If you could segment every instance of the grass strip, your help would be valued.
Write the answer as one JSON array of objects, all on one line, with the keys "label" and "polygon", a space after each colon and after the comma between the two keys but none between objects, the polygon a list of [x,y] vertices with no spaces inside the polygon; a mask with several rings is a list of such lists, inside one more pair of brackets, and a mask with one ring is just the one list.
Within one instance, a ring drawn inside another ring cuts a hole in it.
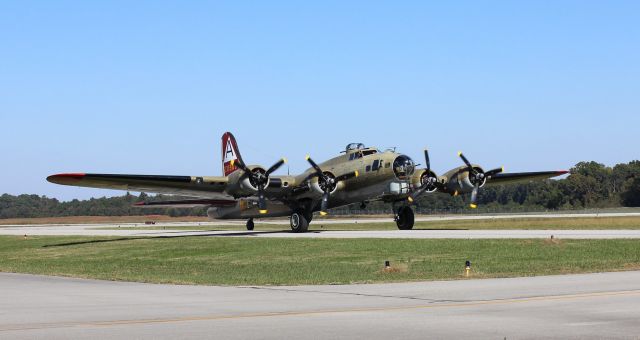
[{"label": "grass strip", "polygon": [[[273,285],[336,284],[465,279],[464,265],[466,260],[473,262],[470,278],[508,277],[627,270],[640,269],[640,240],[471,240],[429,239],[307,239],[212,237],[134,238],[96,237],[31,237],[0,236],[0,271],[114,280],[162,283],[222,285]],[[391,261],[391,268],[384,270],[385,260]]]}]

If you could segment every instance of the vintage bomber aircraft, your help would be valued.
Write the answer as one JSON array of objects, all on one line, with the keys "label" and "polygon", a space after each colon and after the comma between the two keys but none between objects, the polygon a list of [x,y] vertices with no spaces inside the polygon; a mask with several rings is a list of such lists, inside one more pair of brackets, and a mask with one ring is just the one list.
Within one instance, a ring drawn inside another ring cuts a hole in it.
[{"label": "vintage bomber aircraft", "polygon": [[398,229],[411,230],[414,224],[414,214],[411,206],[417,197],[425,193],[439,192],[454,195],[471,193],[470,206],[476,208],[478,190],[486,185],[551,178],[568,172],[562,171],[504,173],[502,168],[486,171],[478,165],[471,164],[463,154],[458,153],[464,164],[439,176],[431,168],[428,153],[425,149],[425,168],[416,169],[416,165],[410,157],[391,150],[381,151],[356,143],[349,144],[343,154],[318,165],[307,155],[306,159],[312,167],[299,175],[293,176],[271,175],[287,161],[283,158],[267,169],[257,165],[246,165],[241,156],[234,136],[228,132],[222,136],[222,154],[223,176],[174,176],[71,173],[53,175],[46,178],[50,182],[65,185],[180,195],[194,198],[176,201],[137,203],[142,207],[208,207],[208,217],[215,219],[247,219],[247,230],[254,230],[253,218],[289,216],[292,232],[306,232],[316,210],[325,215],[328,209],[354,203],[380,200],[392,204]]}]

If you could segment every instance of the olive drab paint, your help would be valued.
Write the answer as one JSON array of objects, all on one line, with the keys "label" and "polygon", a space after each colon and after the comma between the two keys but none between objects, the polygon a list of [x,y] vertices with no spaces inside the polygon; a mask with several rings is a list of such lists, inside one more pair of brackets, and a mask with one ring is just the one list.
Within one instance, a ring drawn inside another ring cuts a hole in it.
[{"label": "olive drab paint", "polygon": [[392,206],[399,229],[412,229],[414,220],[411,206],[421,194],[443,193],[453,195],[473,193],[486,184],[500,184],[549,178],[565,174],[567,171],[555,171],[512,173],[502,173],[502,167],[485,172],[479,165],[472,164],[460,153],[465,164],[438,175],[431,169],[428,154],[425,149],[426,168],[418,168],[411,158],[392,149],[381,151],[374,147],[367,147],[361,143],[350,143],[340,155],[316,164],[310,156],[305,157],[312,167],[297,175],[278,175],[274,173],[287,161],[283,157],[268,168],[257,165],[248,165],[242,159],[237,142],[232,133],[224,132],[221,141],[222,176],[193,176],[147,175],[68,173],[53,175],[46,178],[49,182],[65,185],[155,193],[185,196],[191,198],[161,202],[140,202],[135,206],[146,207],[206,207],[209,218],[218,219],[248,219],[247,226],[253,226],[253,218],[295,216],[301,224],[291,225],[294,232],[304,232],[316,211],[326,215],[329,209],[356,203],[364,204],[371,201],[380,201],[388,203]]}]

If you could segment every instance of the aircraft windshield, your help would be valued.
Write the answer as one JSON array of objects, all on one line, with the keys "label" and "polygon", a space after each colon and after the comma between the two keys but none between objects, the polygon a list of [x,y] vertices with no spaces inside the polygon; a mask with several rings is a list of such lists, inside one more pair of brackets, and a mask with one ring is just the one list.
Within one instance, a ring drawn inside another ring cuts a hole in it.
[{"label": "aircraft windshield", "polygon": [[360,150],[365,149],[365,145],[362,143],[351,143],[346,146],[346,152],[352,151],[355,150]]}]

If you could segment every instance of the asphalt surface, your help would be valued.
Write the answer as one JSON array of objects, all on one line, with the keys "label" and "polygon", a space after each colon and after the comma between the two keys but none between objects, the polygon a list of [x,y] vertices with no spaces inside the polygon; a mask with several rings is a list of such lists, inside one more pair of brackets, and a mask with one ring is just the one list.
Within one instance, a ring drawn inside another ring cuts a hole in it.
[{"label": "asphalt surface", "polygon": [[[342,219],[314,220],[310,228],[311,232],[300,234],[290,233],[287,220],[266,220],[258,222],[278,225],[282,225],[282,232],[260,230],[259,225],[255,231],[237,230],[216,230],[216,228],[232,225],[244,225],[245,221],[222,221],[179,223],[162,223],[163,230],[156,226],[146,226],[142,224],[122,224],[48,225],[8,225],[0,226],[0,235],[52,235],[101,236],[156,237],[189,236],[285,237],[290,238],[396,238],[439,239],[444,238],[467,239],[510,239],[547,238],[554,237],[568,239],[640,239],[640,230],[479,230],[470,230],[416,229],[408,231],[393,230],[371,231],[323,231],[321,226],[330,224],[385,223],[393,222],[390,218],[375,218],[371,219]],[[627,217],[640,216],[640,213],[606,213],[604,214],[537,214],[515,215],[440,216],[418,217],[415,221],[439,221],[531,218],[573,218],[596,217]],[[171,227],[210,226],[212,230],[172,230]],[[142,229],[129,229],[125,227],[145,227]]]},{"label": "asphalt surface", "polygon": [[502,339],[553,338],[564,339],[607,338],[638,339],[640,330],[640,272],[628,272],[521,278],[335,286],[258,287],[179,286],[75,279],[15,274],[0,274],[0,291],[2,295],[0,314],[0,338],[12,339],[129,338],[174,338],[281,339],[285,338],[308,339],[326,338],[363,339],[389,339],[462,338]]},{"label": "asphalt surface", "polygon": [[431,239],[521,239],[548,238],[552,237],[560,239],[640,239],[640,230],[417,230],[405,231],[395,230],[373,231],[327,231],[315,230],[301,234],[293,233],[288,230],[278,231],[262,231],[258,230],[250,231],[221,231],[213,230],[207,231],[163,230],[102,230],[77,226],[69,227],[30,227],[0,228],[0,235],[55,236],[71,235],[80,236],[106,236],[149,237],[173,237],[196,236],[221,237],[256,237],[279,238],[346,238]]}]

